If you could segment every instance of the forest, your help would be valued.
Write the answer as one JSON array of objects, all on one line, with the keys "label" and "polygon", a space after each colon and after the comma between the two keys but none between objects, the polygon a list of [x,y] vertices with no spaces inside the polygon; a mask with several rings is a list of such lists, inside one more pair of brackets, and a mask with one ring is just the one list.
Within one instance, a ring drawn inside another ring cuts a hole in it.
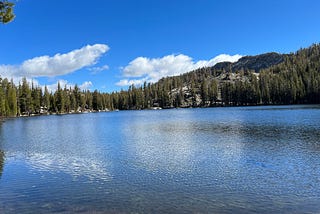
[{"label": "forest", "polygon": [[[0,117],[7,117],[26,116],[44,114],[54,114],[75,113],[87,111],[131,110],[161,108],[177,108],[200,107],[229,106],[266,105],[305,104],[320,104],[320,44],[315,44],[308,48],[300,49],[296,53],[281,55],[284,59],[259,70],[253,70],[248,67],[244,66],[236,70],[232,69],[232,63],[224,63],[211,67],[202,68],[177,76],[163,78],[155,83],[145,83],[140,86],[131,85],[128,89],[110,93],[104,93],[97,91],[82,90],[76,85],[72,88],[68,88],[59,84],[55,92],[49,92],[47,87],[42,88],[28,82],[25,77],[17,86],[10,80],[0,78]],[[261,63],[256,60],[249,63],[254,64]]]}]

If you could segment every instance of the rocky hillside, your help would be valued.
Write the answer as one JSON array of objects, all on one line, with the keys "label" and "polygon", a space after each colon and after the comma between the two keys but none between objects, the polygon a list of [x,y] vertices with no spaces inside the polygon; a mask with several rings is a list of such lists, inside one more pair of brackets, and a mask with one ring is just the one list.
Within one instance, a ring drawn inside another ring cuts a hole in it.
[{"label": "rocky hillside", "polygon": [[320,44],[315,44],[308,48],[301,49],[295,53],[289,54],[268,53],[255,56],[246,56],[233,63],[227,62],[219,63],[212,67],[201,68],[176,77],[170,77],[164,78],[154,85],[159,89],[170,95],[165,99],[159,99],[156,103],[161,103],[159,100],[164,101],[161,106],[166,107],[201,107],[221,105],[247,105],[270,104],[320,103]]},{"label": "rocky hillside", "polygon": [[254,56],[245,56],[241,58],[236,62],[232,63],[228,62],[224,62],[216,64],[213,68],[213,69],[220,70],[232,71],[233,72],[243,70],[251,70],[256,72],[260,72],[259,71],[281,63],[284,61],[286,55],[273,52],[272,53],[268,53]]}]

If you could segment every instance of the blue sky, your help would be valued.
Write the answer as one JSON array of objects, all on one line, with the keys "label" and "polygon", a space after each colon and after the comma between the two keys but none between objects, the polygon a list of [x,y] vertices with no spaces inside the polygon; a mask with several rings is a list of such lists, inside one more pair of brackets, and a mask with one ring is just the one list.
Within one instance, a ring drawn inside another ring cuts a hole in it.
[{"label": "blue sky", "polygon": [[80,0],[19,0],[15,6],[16,19],[8,25],[0,25],[0,38],[1,42],[0,57],[0,76],[11,78],[18,82],[22,75],[42,86],[47,85],[54,89],[58,81],[69,86],[77,84],[84,89],[97,90],[105,92],[126,89],[129,84],[134,83],[138,84],[144,81],[149,81],[153,82],[164,76],[176,75],[203,66],[209,66],[221,61],[235,61],[241,56],[272,52],[288,53],[320,41],[320,15],[318,11],[320,7],[320,0],[244,0],[240,1],[222,0],[94,0],[87,1]]}]

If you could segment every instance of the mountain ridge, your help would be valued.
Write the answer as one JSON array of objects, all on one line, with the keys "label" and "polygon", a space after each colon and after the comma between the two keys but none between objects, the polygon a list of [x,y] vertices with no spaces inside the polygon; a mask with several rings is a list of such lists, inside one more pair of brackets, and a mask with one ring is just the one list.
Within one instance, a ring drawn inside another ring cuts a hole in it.
[{"label": "mountain ridge", "polygon": [[227,71],[238,71],[242,69],[245,70],[254,70],[255,72],[259,72],[260,70],[265,69],[278,64],[282,63],[287,55],[288,54],[281,54],[274,52],[269,52],[267,53],[250,56],[251,55],[241,57],[238,61],[232,63],[230,62],[220,62],[213,66],[213,69],[221,70],[223,69]]}]

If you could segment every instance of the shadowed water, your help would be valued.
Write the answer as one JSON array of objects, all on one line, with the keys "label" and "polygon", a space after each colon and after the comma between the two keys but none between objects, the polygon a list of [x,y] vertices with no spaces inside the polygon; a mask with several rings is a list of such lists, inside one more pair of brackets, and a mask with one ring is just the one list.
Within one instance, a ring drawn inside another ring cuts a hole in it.
[{"label": "shadowed water", "polygon": [[168,213],[320,213],[320,106],[277,106],[275,107],[254,107],[168,110],[152,111],[130,111],[90,114],[39,117],[11,119],[0,125],[0,213]]}]

